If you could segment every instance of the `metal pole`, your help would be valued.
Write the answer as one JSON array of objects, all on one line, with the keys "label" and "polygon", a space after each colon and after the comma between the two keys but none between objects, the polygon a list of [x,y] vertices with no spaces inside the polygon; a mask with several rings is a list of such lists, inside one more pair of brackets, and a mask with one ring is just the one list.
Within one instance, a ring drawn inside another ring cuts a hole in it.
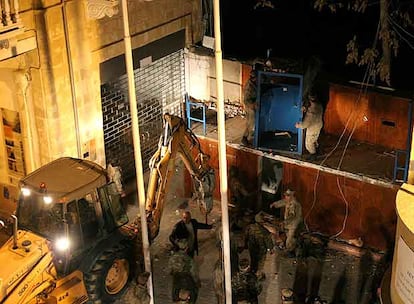
[{"label": "metal pole", "polygon": [[129,29],[128,13],[127,0],[122,0],[122,8],[124,31],[125,57],[126,63],[126,67],[128,78],[128,87],[132,126],[134,156],[136,171],[137,192],[139,200],[139,208],[141,223],[143,252],[144,256],[145,270],[151,274],[147,284],[151,298],[150,304],[154,303],[152,278],[150,254],[149,245],[148,230],[146,218],[145,199],[145,193],[143,173],[139,128],[135,84],[134,78],[133,63],[131,40]]},{"label": "metal pole", "polygon": [[214,0],[214,25],[215,47],[216,76],[217,88],[217,119],[218,127],[219,149],[219,166],[220,186],[221,200],[223,243],[223,255],[224,265],[225,285],[226,303],[232,303],[231,277],[230,254],[229,220],[228,213],[228,193],[227,172],[225,130],[224,100],[223,77],[223,70],[221,44],[220,21],[220,0]]},{"label": "metal pole", "polygon": [[74,121],[74,125],[76,137],[76,141],[77,153],[78,158],[82,158],[80,133],[78,105],[77,101],[75,85],[75,79],[73,63],[72,61],[71,46],[69,37],[68,20],[66,12],[66,3],[67,2],[63,1],[62,11],[63,21],[64,35],[65,33],[66,53],[69,70],[71,93],[71,98],[73,111]]}]

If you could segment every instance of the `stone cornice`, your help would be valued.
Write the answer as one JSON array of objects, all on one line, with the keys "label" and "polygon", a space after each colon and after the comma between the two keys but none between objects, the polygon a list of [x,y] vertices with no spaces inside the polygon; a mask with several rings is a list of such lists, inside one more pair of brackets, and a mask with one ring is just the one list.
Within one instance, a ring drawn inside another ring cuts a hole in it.
[{"label": "stone cornice", "polygon": [[116,14],[118,13],[118,7],[119,1],[117,0],[87,0],[87,16],[91,19],[100,19],[106,16],[111,17]]}]

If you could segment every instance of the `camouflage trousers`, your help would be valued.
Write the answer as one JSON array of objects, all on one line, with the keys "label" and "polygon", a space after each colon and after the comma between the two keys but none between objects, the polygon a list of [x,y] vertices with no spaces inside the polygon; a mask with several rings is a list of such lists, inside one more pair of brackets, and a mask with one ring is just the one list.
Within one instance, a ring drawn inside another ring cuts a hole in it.
[{"label": "camouflage trousers", "polygon": [[245,112],[246,110],[246,118],[247,120],[245,130],[243,136],[246,137],[249,142],[252,141],[252,140],[254,136],[255,118],[255,110],[249,106],[250,107],[246,107]]},{"label": "camouflage trousers", "polygon": [[249,249],[250,260],[250,264],[252,272],[257,273],[262,273],[263,271],[266,258],[266,252],[259,252],[256,250]]},{"label": "camouflage trousers", "polygon": [[314,132],[316,131],[311,132],[313,131],[309,132],[307,129],[305,139],[305,147],[307,151],[311,154],[315,154],[318,147],[318,139],[320,132],[321,131]]},{"label": "camouflage trousers", "polygon": [[286,249],[289,251],[294,251],[296,248],[297,241],[296,236],[296,232],[297,228],[294,228],[290,229],[286,229]]}]

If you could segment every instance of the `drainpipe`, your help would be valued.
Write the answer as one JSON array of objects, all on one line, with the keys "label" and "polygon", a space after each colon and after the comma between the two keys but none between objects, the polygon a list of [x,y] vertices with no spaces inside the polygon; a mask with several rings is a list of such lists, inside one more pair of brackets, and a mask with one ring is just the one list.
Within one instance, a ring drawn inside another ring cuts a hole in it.
[{"label": "drainpipe", "polygon": [[23,101],[24,114],[25,114],[26,127],[28,154],[28,162],[26,162],[27,167],[26,168],[27,174],[35,170],[39,165],[38,153],[35,149],[35,143],[38,144],[38,138],[33,130],[37,129],[31,126],[35,126],[29,114],[33,112],[32,104],[29,104],[27,94],[30,84],[31,79],[29,73],[22,70],[16,71],[16,82],[19,86],[19,90],[21,90]]},{"label": "drainpipe", "polygon": [[231,277],[230,254],[229,218],[228,217],[228,193],[227,172],[226,149],[225,126],[224,99],[223,76],[223,69],[221,45],[220,12],[220,0],[214,0],[214,26],[215,48],[216,77],[217,91],[217,119],[218,127],[219,149],[219,167],[220,185],[221,201],[223,240],[223,254],[224,264],[225,286],[226,303],[232,303]]},{"label": "drainpipe", "polygon": [[129,27],[127,0],[122,0],[122,12],[124,31],[125,57],[126,63],[126,67],[128,78],[128,87],[130,108],[131,114],[133,139],[134,155],[136,171],[137,195],[139,199],[139,208],[141,224],[142,241],[145,267],[145,270],[150,273],[150,277],[147,282],[147,286],[151,297],[150,304],[154,303],[151,265],[149,246],[148,229],[146,215],[144,182],[142,161],[139,126],[138,118],[136,93],[133,66],[133,62],[131,40],[129,29]]},{"label": "drainpipe", "polygon": [[71,55],[71,51],[69,38],[68,23],[66,12],[66,1],[62,0],[62,4],[63,26],[64,28],[66,48],[67,59],[68,61],[70,81],[71,91],[71,96],[75,128],[76,141],[77,153],[77,157],[82,159],[81,150],[80,133],[79,126],[79,122],[78,107],[77,103],[75,87],[74,72]]}]

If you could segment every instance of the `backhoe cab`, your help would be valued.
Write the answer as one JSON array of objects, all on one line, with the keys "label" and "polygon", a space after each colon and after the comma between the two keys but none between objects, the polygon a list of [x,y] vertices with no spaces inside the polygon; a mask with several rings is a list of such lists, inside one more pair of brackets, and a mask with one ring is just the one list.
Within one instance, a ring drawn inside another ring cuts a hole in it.
[{"label": "backhoe cab", "polygon": [[0,269],[0,302],[10,304],[25,303],[85,303],[88,299],[90,303],[112,303],[124,290],[130,277],[132,268],[132,236],[121,228],[129,221],[121,204],[120,196],[112,182],[108,184],[105,170],[91,161],[64,157],[56,160],[44,166],[22,179],[20,189],[21,193],[14,222],[13,237],[0,250],[0,259],[3,263]]}]

